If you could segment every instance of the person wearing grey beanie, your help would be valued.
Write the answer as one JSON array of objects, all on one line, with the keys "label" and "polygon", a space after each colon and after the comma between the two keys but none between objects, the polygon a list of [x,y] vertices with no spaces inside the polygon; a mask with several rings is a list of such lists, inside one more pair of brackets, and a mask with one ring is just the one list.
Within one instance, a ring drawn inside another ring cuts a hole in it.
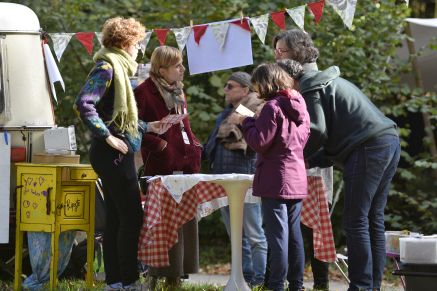
[{"label": "person wearing grey beanie", "polygon": [[230,76],[228,80],[237,82],[239,84],[243,87],[248,87],[251,92],[253,91],[253,89],[251,81],[251,77],[248,73],[239,71],[240,72],[235,72]]}]

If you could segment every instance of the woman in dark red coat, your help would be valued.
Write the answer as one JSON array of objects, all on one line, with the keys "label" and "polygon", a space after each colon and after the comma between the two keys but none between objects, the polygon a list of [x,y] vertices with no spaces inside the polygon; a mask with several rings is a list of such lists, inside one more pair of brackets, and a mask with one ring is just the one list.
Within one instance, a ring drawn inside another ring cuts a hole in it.
[{"label": "woman in dark red coat", "polygon": [[[155,49],[151,57],[151,66],[150,77],[135,89],[135,94],[138,107],[139,118],[147,122],[160,120],[168,114],[187,113],[187,105],[182,82],[185,70],[182,64],[182,54],[177,48],[162,46]],[[176,173],[191,174],[200,172],[201,145],[191,130],[188,116],[180,123],[174,125],[165,133],[161,135],[146,133],[142,141],[141,152],[144,164],[144,175],[148,176],[157,175],[168,175]],[[195,218],[182,226],[178,233],[179,239],[177,244],[170,249],[169,254],[170,267],[161,268],[151,268],[149,272],[153,278],[164,276],[170,284],[178,283],[180,277],[186,274],[198,272],[198,239],[197,222]]]}]

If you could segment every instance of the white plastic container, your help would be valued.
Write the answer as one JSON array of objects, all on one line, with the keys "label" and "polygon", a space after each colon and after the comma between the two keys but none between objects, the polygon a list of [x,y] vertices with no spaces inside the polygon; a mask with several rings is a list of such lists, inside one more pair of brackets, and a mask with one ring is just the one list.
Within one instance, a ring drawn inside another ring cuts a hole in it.
[{"label": "white plastic container", "polygon": [[399,239],[400,243],[400,262],[407,264],[437,264],[437,235],[432,236],[423,236],[419,238],[414,237],[402,238]]}]

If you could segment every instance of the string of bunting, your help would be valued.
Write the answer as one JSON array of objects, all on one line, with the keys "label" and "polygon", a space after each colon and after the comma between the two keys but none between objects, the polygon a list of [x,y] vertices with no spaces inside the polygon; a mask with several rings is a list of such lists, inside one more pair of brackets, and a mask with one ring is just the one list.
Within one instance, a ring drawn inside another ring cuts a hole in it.
[{"label": "string of bunting", "polygon": [[[146,31],[146,36],[140,43],[140,48],[143,54],[144,54],[152,34],[154,31],[160,44],[164,46],[169,30],[175,34],[177,44],[180,50],[184,49],[191,32],[193,32],[195,42],[200,46],[200,42],[208,27],[212,29],[214,36],[222,49],[225,46],[227,33],[231,24],[239,26],[245,30],[250,31],[249,21],[260,40],[264,45],[270,17],[275,25],[276,25],[282,30],[286,30],[285,21],[286,13],[291,17],[293,21],[300,29],[304,30],[304,19],[305,9],[307,6],[309,11],[314,17],[315,24],[318,24],[321,20],[326,1],[342,19],[346,27],[351,29],[355,11],[357,0],[322,0],[310,3],[281,11],[272,12],[254,17],[244,17],[241,14],[241,20],[227,21],[197,25],[192,25],[180,28],[157,28],[150,31]],[[65,50],[73,36],[84,46],[90,56],[92,55],[94,47],[94,38],[95,36],[102,47],[101,32],[88,32],[64,33],[49,33],[53,43],[53,47],[56,57],[59,63]]]}]

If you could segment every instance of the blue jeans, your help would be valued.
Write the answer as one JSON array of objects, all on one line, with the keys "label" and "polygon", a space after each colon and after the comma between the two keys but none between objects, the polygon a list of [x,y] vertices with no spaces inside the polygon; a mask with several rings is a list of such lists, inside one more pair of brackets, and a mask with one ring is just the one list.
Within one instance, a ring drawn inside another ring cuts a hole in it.
[{"label": "blue jeans", "polygon": [[[260,204],[256,203],[244,203],[243,226],[242,251],[242,264],[243,274],[246,282],[253,286],[263,284],[266,269],[267,257],[267,243],[263,228],[262,227],[262,213]],[[230,219],[229,206],[221,208],[222,217],[228,233],[230,235]]]},{"label": "blue jeans", "polygon": [[343,175],[345,186],[345,191],[343,221],[347,240],[349,266],[348,268],[350,283],[348,290],[380,290],[382,278],[386,258],[385,245],[384,211],[391,181],[396,171],[400,156],[400,148],[399,137],[392,135],[385,135],[366,142],[354,150],[346,161]]},{"label": "blue jeans", "polygon": [[286,277],[289,283],[289,291],[301,290],[303,285],[304,263],[304,248],[300,224],[302,200],[286,200],[266,198],[262,198],[262,210],[263,210],[266,235],[270,251],[269,264],[270,273],[269,271],[268,289],[275,291],[283,291]]}]

